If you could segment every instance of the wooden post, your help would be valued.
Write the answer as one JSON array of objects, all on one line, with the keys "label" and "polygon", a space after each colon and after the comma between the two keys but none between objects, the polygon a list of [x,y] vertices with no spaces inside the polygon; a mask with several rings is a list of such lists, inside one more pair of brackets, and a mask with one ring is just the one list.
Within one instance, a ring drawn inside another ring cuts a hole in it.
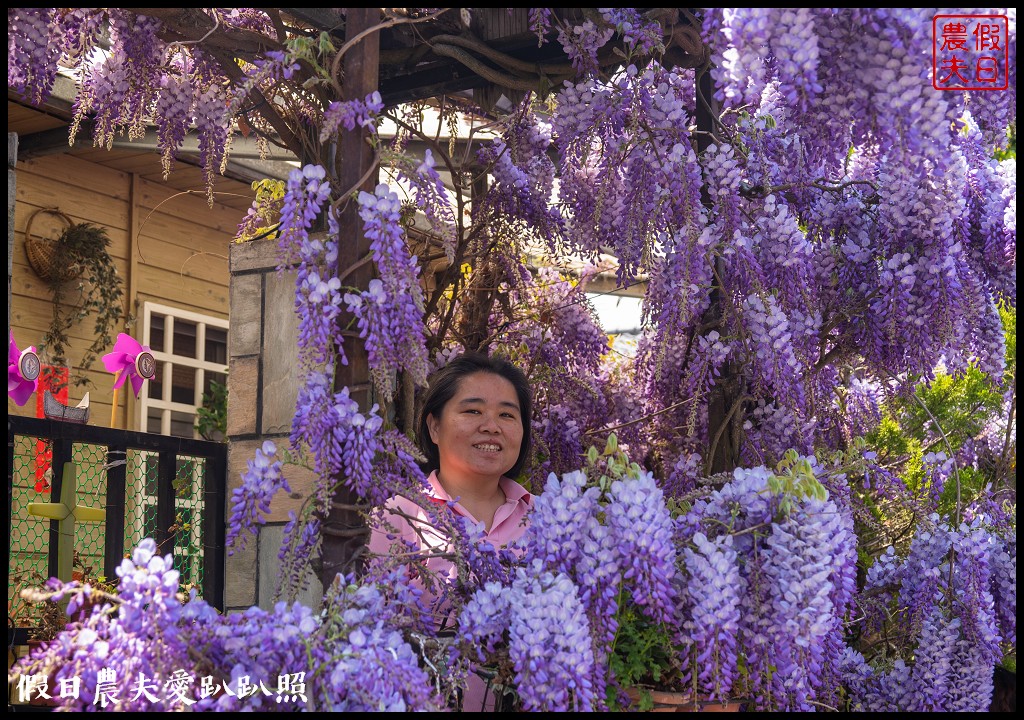
[{"label": "wooden post", "polygon": [[[466,289],[467,296],[459,323],[459,331],[465,349],[489,354],[488,337],[488,323],[497,293],[498,273],[495,261],[488,251],[493,239],[489,233],[481,232],[473,242],[466,259],[473,265],[473,272],[470,284]],[[488,181],[482,167],[472,166],[474,180],[472,187],[471,203],[476,208],[488,191]]]},{"label": "wooden post", "polygon": [[51,575],[65,582],[71,582],[73,573],[73,560],[75,540],[75,528],[77,522],[103,522],[106,517],[105,509],[77,504],[77,466],[71,461],[64,463],[60,478],[55,478],[54,485],[60,484],[59,501],[46,503],[29,503],[27,507],[28,514],[50,519],[52,524],[56,525],[56,553],[50,552],[50,567]]},{"label": "wooden post", "polygon": [[117,578],[116,571],[124,557],[125,525],[125,508],[128,446],[123,442],[109,444],[106,456],[107,468],[106,515],[104,561],[104,575],[108,578]]},{"label": "wooden post", "polygon": [[[322,525],[323,541],[319,577],[326,592],[338,573],[359,572],[368,530],[358,508],[364,500],[340,482],[328,515]],[[369,143],[370,132],[363,127],[355,131],[342,133],[329,167],[337,184],[344,189],[353,188],[365,175],[368,179],[357,189],[372,192],[377,182],[374,153]],[[379,88],[379,32],[367,33],[344,57],[343,100],[362,99]],[[371,406],[371,388],[367,354],[364,342],[356,335],[347,335],[344,350],[349,363],[335,369],[335,390],[349,386],[352,398],[364,412]],[[370,242],[364,235],[355,200],[344,203],[339,220],[339,272],[343,272],[369,254]],[[345,25],[346,43],[381,22],[379,8],[347,8]],[[345,277],[344,285],[366,288],[373,277],[373,267],[369,263]],[[337,320],[343,328],[353,319],[350,313],[344,311]]]},{"label": "wooden post", "polygon": [[178,533],[177,526],[176,492],[175,483],[178,472],[178,463],[177,454],[173,451],[161,450],[158,457],[158,478],[156,524],[153,532],[159,555],[173,554]]},{"label": "wooden post", "polygon": [[[726,362],[709,396],[707,423],[709,442],[714,444],[713,448],[709,445],[708,452],[713,454],[704,461],[711,475],[733,470],[738,464],[738,447],[736,434],[733,430],[740,417],[740,412],[730,412],[738,396],[736,384],[736,372],[731,362]],[[709,67],[697,70],[696,137],[696,149],[699,160],[707,148],[714,142],[715,114],[718,110],[718,104],[714,97],[715,88]],[[724,290],[722,286],[724,263],[721,258],[714,258],[715,273],[710,298],[710,305],[702,319],[702,326],[719,327],[723,319]],[[706,207],[712,203],[705,184],[702,188],[702,200]]]}]

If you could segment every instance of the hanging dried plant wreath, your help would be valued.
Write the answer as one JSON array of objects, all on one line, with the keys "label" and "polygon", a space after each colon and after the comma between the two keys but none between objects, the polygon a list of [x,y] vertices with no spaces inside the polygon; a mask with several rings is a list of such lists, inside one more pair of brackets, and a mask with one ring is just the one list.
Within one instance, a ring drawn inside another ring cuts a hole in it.
[{"label": "hanging dried plant wreath", "polygon": [[[123,306],[124,293],[122,280],[108,251],[110,240],[105,229],[92,223],[75,223],[65,214],[54,208],[40,208],[30,216],[26,226],[26,254],[35,272],[49,284],[52,294],[53,318],[40,346],[51,365],[70,368],[67,353],[70,343],[69,333],[72,327],[88,317],[93,317],[95,337],[78,366],[85,370],[89,369],[100,354],[112,346],[115,334],[126,318]],[[37,237],[31,233],[32,222],[39,213],[49,213],[61,219],[67,225],[57,240]],[[67,293],[73,286],[81,293],[81,303],[67,303]],[[74,377],[72,385],[84,385],[90,382],[84,372]],[[70,285],[77,279],[77,286]]]}]

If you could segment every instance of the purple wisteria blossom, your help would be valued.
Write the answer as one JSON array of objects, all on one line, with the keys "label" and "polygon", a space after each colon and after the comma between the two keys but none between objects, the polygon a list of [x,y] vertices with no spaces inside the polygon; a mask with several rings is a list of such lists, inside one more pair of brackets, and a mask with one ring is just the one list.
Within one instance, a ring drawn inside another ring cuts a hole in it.
[{"label": "purple wisteria blossom", "polygon": [[273,498],[279,491],[292,492],[282,472],[282,461],[277,456],[277,449],[273,441],[267,440],[256,451],[255,457],[247,462],[247,471],[242,474],[242,484],[231,492],[231,515],[229,519],[226,543],[230,553],[244,549],[248,535],[256,525],[260,525],[266,522],[265,515],[270,512],[270,505]]},{"label": "purple wisteria blossom", "polygon": [[693,547],[683,549],[683,561],[688,577],[683,605],[688,609],[689,617],[681,624],[680,633],[685,650],[682,660],[683,679],[688,687],[692,681],[709,699],[725,702],[732,696],[732,689],[738,675],[740,608],[740,597],[746,592],[746,582],[741,575],[731,536],[727,535],[710,541],[700,532],[692,538]]},{"label": "purple wisteria blossom", "polygon": [[325,142],[331,137],[337,134],[342,127],[349,131],[354,130],[357,126],[361,128],[374,127],[378,116],[385,108],[379,91],[375,91],[362,100],[353,100],[342,102],[336,101],[331,103],[325,111],[320,130],[320,141]]},{"label": "purple wisteria blossom", "polygon": [[367,289],[358,294],[349,293],[344,297],[349,310],[358,318],[360,335],[366,342],[370,368],[375,385],[387,400],[395,393],[398,371],[410,373],[415,386],[425,385],[427,366],[425,328],[422,317],[423,307],[423,291],[419,281],[419,269],[416,260],[410,253],[405,240],[405,233],[400,221],[400,202],[397,194],[381,183],[373,193],[359,192],[359,211],[380,277],[371,281]]},{"label": "purple wisteria blossom", "polygon": [[662,492],[650,473],[632,472],[599,481],[581,470],[558,476],[551,472],[542,493],[537,496],[528,529],[520,543],[525,554],[514,578],[483,583],[466,604],[459,627],[465,641],[476,648],[473,660],[483,662],[502,649],[500,639],[509,632],[508,657],[515,667],[513,682],[525,708],[541,710],[579,710],[603,708],[604,689],[616,681],[609,667],[623,597],[631,597],[633,605],[653,623],[668,625],[674,620],[677,572],[674,527]]},{"label": "purple wisteria blossom", "polygon": [[565,575],[540,572],[538,564],[534,564],[519,572],[513,587],[514,610],[509,627],[509,656],[515,668],[519,682],[517,686],[525,711],[577,712],[597,710],[597,697],[593,683],[594,659],[589,622],[575,584]]},{"label": "purple wisteria blossom", "polygon": [[660,23],[642,16],[635,8],[599,8],[604,20],[613,25],[617,31],[622,37],[627,49],[638,53],[644,56],[649,55],[660,49],[663,49],[662,30]]},{"label": "purple wisteria blossom", "polygon": [[923,520],[905,558],[890,549],[868,571],[866,587],[873,602],[862,603],[866,628],[882,628],[902,634],[916,646],[914,667],[909,668],[899,661],[894,669],[873,668],[857,651],[847,649],[844,676],[850,681],[852,705],[869,709],[936,711],[986,711],[992,696],[992,667],[1001,661],[1004,625],[997,617],[995,599],[1002,582],[991,570],[1006,558],[1006,543],[988,529],[984,515],[953,528],[946,519],[933,515]]},{"label": "purple wisteria blossom", "polygon": [[[840,675],[843,625],[855,593],[856,557],[852,518],[833,501],[783,490],[780,478],[763,466],[737,469],[731,481],[698,501],[679,521],[678,534],[683,544],[683,566],[689,575],[682,605],[683,670],[694,686],[721,698],[746,696],[759,709],[811,709],[821,693],[832,693],[832,688],[823,687],[823,677]],[[826,477],[826,470],[810,458],[799,458],[818,479]],[[745,671],[741,676],[737,662],[742,654]]]},{"label": "purple wisteria blossom", "polygon": [[664,494],[651,473],[642,471],[637,478],[629,477],[613,481],[608,491],[608,503],[605,508],[605,519],[612,535],[617,541],[622,555],[623,581],[629,584],[631,597],[656,622],[670,622],[673,614],[675,594],[672,582],[675,573],[676,553],[673,537],[674,526],[665,502]]}]

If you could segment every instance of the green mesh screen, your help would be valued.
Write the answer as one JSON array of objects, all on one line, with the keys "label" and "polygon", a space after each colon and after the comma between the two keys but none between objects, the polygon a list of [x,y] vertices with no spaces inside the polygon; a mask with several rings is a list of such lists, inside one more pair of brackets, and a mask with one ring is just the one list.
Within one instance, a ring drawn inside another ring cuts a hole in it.
[{"label": "green mesh screen", "polygon": [[[15,440],[14,472],[12,493],[11,544],[8,596],[9,616],[17,627],[33,625],[37,609],[26,604],[19,596],[22,586],[37,586],[49,576],[50,519],[32,514],[30,505],[34,503],[45,504],[60,498],[51,498],[50,485],[52,480],[51,447],[46,439],[18,436]],[[104,508],[106,500],[105,446],[73,444],[71,460],[77,467],[76,504]],[[103,522],[75,522],[74,551],[77,555],[76,574],[88,567],[95,576],[102,574],[105,538]]]},{"label": "green mesh screen", "polygon": [[[50,520],[29,513],[29,503],[50,503],[50,444],[44,439],[25,436],[15,436],[8,594],[8,618],[16,628],[34,626],[38,611],[18,597],[22,586],[38,586],[49,576],[48,561]],[[203,504],[208,462],[203,458],[178,456],[174,481],[175,509],[173,557],[184,590],[195,586],[201,597],[204,572]],[[124,546],[126,556],[144,538],[157,536],[157,511],[159,456],[156,452],[128,450],[125,486],[125,529]],[[77,466],[77,504],[105,508],[107,487],[107,446],[76,443],[72,445],[71,459]],[[105,523],[75,522],[76,571],[83,565],[93,577],[104,574]],[[172,552],[168,541],[160,549],[161,554]]]},{"label": "green mesh screen", "polygon": [[39,580],[48,577],[49,521],[28,514],[28,504],[34,502],[49,502],[49,492],[41,492],[42,484],[48,480],[47,470],[49,466],[48,446],[34,438],[18,436],[15,441],[13,468],[12,507],[10,534],[11,548],[9,563],[8,613],[9,621],[16,627],[27,627],[35,624],[36,612],[18,596],[23,585],[36,585]]},{"label": "green mesh screen", "polygon": [[[202,595],[204,539],[202,535],[204,515],[203,501],[205,489],[207,461],[202,458],[179,456],[176,460],[175,476],[173,484],[175,494],[174,549],[174,564],[181,574],[180,580],[184,590],[194,586]],[[126,496],[125,549],[133,548],[145,537],[157,537],[157,500],[159,469],[159,457],[156,453],[141,451],[129,451],[128,473],[126,479]],[[160,548],[160,554],[167,554],[171,549],[165,545]]]}]

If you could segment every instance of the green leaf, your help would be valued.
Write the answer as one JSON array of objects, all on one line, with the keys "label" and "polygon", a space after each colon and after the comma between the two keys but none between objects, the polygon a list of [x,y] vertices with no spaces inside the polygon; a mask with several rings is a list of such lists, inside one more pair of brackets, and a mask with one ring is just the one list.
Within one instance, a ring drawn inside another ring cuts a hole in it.
[{"label": "green leaf", "polygon": [[612,455],[617,453],[618,447],[617,439],[616,435],[613,433],[608,436],[608,437],[604,454],[607,455]]},{"label": "green leaf", "polygon": [[195,426],[196,430],[204,439],[211,440],[226,441],[227,429],[227,386],[212,379],[209,392],[203,394],[202,407],[197,408]]}]

